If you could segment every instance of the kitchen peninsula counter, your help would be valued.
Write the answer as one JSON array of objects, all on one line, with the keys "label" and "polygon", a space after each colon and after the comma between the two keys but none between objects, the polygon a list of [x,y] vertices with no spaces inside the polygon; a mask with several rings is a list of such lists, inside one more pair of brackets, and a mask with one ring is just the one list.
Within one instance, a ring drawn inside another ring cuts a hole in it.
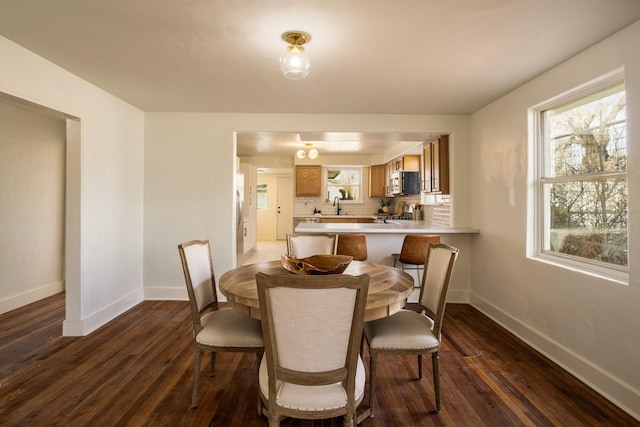
[{"label": "kitchen peninsula counter", "polygon": [[354,233],[377,234],[398,234],[402,235],[411,234],[478,234],[479,230],[471,228],[455,228],[430,225],[423,221],[401,220],[387,220],[387,222],[363,223],[301,223],[295,228],[295,232],[314,233]]}]

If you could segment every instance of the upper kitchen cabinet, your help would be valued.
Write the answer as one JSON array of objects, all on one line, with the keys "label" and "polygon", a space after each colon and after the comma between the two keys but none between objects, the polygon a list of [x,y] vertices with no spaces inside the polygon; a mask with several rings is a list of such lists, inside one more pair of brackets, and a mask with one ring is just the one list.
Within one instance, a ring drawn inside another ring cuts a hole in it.
[{"label": "upper kitchen cabinet", "polygon": [[395,159],[391,161],[392,167],[392,171],[420,171],[420,155],[405,155]]},{"label": "upper kitchen cabinet", "polygon": [[298,165],[296,168],[296,197],[321,197],[322,181],[322,175],[321,166],[317,165]]},{"label": "upper kitchen cabinet", "polygon": [[433,193],[449,194],[449,161],[448,138],[446,134],[437,139],[423,145],[424,192]]},{"label": "upper kitchen cabinet", "polygon": [[394,170],[394,162],[392,161],[393,162],[389,162],[384,165],[385,169],[385,173],[384,177],[385,181],[385,190],[384,188],[385,197],[393,197],[391,185],[391,175]]},{"label": "upper kitchen cabinet", "polygon": [[389,184],[388,173],[386,169],[386,165],[371,165],[369,172],[369,197],[372,198],[378,197],[382,198],[387,196],[388,192],[387,188]]}]

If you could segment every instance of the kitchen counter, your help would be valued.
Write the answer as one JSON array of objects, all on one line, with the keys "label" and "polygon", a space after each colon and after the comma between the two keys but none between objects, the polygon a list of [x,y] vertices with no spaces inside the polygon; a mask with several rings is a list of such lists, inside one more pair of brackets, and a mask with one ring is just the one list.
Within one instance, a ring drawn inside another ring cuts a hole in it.
[{"label": "kitchen counter", "polygon": [[[318,233],[354,233],[377,234],[399,234],[403,235],[410,234],[477,234],[480,230],[469,228],[455,228],[439,226],[433,226],[423,221],[401,220],[387,220],[387,222],[365,223],[301,223],[295,228],[295,232]],[[356,216],[339,216],[342,217],[358,217]],[[363,218],[369,218],[372,216],[363,216]]]},{"label": "kitchen counter", "polygon": [[375,219],[379,218],[375,215],[358,215],[344,214],[340,215],[330,214],[294,214],[293,217],[296,218],[319,218],[317,219],[326,218],[351,218],[360,219],[358,218],[367,219]]}]

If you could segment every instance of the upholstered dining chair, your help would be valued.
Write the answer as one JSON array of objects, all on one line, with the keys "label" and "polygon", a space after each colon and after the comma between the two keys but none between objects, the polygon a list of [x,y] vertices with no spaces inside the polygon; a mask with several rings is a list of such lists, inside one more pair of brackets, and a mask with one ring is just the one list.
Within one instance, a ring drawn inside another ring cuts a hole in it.
[{"label": "upholstered dining chair", "polygon": [[337,241],[336,234],[320,233],[309,234],[307,233],[286,234],[287,242],[287,246],[288,254],[296,257],[297,258],[305,258],[313,255],[322,254],[335,254]]},{"label": "upholstered dining chair", "polygon": [[429,245],[440,243],[440,235],[408,234],[404,238],[400,253],[391,254],[394,259],[394,267],[399,263],[402,270],[417,270],[417,283],[421,285],[422,281],[420,272],[423,270]]},{"label": "upholstered dining chair", "polygon": [[337,235],[337,244],[336,255],[348,255],[353,256],[353,259],[359,261],[366,261],[368,255],[367,248],[366,235],[362,233],[342,233]]},{"label": "upholstered dining chair", "polygon": [[260,365],[259,382],[259,411],[268,417],[270,427],[279,426],[280,420],[285,417],[304,419],[320,419],[344,416],[344,426],[351,427],[356,423],[356,411],[364,396],[365,370],[359,351],[369,280],[369,276],[331,275],[308,276],[302,275],[268,275],[257,272],[256,277],[265,345],[265,352]]},{"label": "upholstered dining chair", "polygon": [[439,351],[441,343],[441,329],[445,310],[446,298],[451,275],[458,255],[458,249],[444,244],[430,244],[428,250],[425,265],[425,271],[416,312],[408,309],[402,310],[391,316],[366,323],[364,327],[364,336],[368,344],[370,356],[370,375],[369,404],[373,415],[377,404],[375,397],[376,375],[376,367],[378,355],[383,354],[414,354],[418,356],[418,376],[421,380],[423,376],[423,367],[422,354],[432,354],[433,377],[437,412],[441,409],[439,374]]},{"label": "upholstered dining chair", "polygon": [[195,350],[195,357],[194,378],[192,396],[192,407],[198,407],[198,394],[202,352],[208,350],[211,354],[210,376],[214,376],[216,352],[255,352],[259,357],[263,354],[264,346],[260,321],[240,313],[230,308],[219,309],[210,245],[209,240],[194,240],[178,245],[181,260],[190,303],[193,325],[193,339]]}]

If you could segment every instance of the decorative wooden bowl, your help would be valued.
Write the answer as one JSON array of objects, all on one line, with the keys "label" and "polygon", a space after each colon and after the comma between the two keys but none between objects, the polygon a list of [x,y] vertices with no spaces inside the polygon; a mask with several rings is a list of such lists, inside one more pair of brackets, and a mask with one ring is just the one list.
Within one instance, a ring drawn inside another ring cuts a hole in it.
[{"label": "decorative wooden bowl", "polygon": [[283,253],[281,256],[281,263],[284,268],[293,273],[304,275],[316,275],[339,274],[343,273],[354,258],[352,256],[340,255],[320,254],[300,259]]}]

